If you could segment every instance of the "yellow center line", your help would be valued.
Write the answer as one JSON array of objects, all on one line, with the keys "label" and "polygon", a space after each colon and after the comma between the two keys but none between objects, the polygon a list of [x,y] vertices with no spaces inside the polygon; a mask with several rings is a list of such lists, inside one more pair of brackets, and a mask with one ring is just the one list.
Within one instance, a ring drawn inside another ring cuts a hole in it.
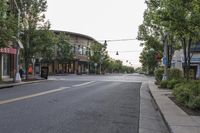
[{"label": "yellow center line", "polygon": [[47,91],[34,94],[20,97],[7,100],[1,101],[0,100],[0,105],[6,104],[18,101],[28,99],[39,96],[52,93],[64,90],[69,88],[71,87],[60,87],[60,88],[52,90]]}]

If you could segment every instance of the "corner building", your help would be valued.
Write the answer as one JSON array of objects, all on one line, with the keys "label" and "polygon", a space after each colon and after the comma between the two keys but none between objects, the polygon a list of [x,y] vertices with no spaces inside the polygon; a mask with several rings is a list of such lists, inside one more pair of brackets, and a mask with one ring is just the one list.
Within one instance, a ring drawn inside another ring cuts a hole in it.
[{"label": "corner building", "polygon": [[[47,66],[49,66],[49,74],[85,74],[89,73],[90,67],[89,50],[91,45],[98,43],[95,39],[89,36],[77,33],[69,32],[65,31],[61,31],[53,30],[54,33],[58,35],[62,33],[63,33],[69,38],[69,42],[72,47],[72,49],[74,56],[72,60],[67,60],[61,63],[58,58],[57,60],[56,58],[52,61],[54,62]],[[59,52],[55,46],[55,58],[57,54],[57,52]]]}]

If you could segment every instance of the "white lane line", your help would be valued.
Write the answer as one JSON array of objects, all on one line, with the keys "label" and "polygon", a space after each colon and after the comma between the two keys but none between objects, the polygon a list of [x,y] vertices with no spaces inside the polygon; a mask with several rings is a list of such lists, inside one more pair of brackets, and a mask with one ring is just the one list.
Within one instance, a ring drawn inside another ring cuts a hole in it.
[{"label": "white lane line", "polygon": [[77,87],[82,86],[93,83],[94,82],[96,81],[89,81],[91,82],[86,82],[81,84],[73,85],[71,86],[73,87]]},{"label": "white lane line", "polygon": [[7,100],[1,101],[0,100],[0,105],[14,102],[22,100],[29,99],[34,97],[41,96],[43,95],[52,93],[60,91],[71,88],[69,87],[60,87],[60,88],[52,90],[42,92],[30,95],[20,97]]}]

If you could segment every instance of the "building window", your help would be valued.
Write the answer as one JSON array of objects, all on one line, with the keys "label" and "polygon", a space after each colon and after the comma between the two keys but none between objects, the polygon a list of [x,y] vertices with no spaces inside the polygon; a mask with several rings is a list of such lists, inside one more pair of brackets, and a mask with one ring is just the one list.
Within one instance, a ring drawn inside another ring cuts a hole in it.
[{"label": "building window", "polygon": [[79,44],[78,47],[78,54],[82,55],[82,48]]},{"label": "building window", "polygon": [[87,49],[84,45],[83,50],[83,55],[87,55],[86,51],[87,53]]},{"label": "building window", "polygon": [[72,53],[74,53],[75,55],[76,49],[75,45],[74,44],[71,48]]}]

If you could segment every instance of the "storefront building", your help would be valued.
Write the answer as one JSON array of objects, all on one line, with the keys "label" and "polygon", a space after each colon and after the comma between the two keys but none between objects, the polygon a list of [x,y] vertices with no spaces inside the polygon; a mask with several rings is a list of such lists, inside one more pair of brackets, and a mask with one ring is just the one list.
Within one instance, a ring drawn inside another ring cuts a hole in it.
[{"label": "storefront building", "polygon": [[10,79],[8,78],[12,78],[14,77],[15,63],[16,49],[12,48],[0,48],[0,63],[1,79],[3,80]]},{"label": "storefront building", "polygon": [[[96,40],[89,36],[77,33],[62,31],[56,31],[54,30],[53,32],[58,35],[62,33],[63,33],[69,38],[69,42],[72,47],[73,47],[72,49],[74,56],[75,57],[71,60],[67,60],[63,62],[59,62],[59,59],[55,58],[53,62],[49,64],[48,63],[49,70],[49,74],[87,74],[89,71],[90,67],[90,63],[88,49],[89,51],[90,46],[94,44],[94,42],[98,42]],[[55,57],[57,57],[57,53],[56,52],[60,52],[55,48]],[[42,66],[46,64],[44,62],[44,64]]]}]

